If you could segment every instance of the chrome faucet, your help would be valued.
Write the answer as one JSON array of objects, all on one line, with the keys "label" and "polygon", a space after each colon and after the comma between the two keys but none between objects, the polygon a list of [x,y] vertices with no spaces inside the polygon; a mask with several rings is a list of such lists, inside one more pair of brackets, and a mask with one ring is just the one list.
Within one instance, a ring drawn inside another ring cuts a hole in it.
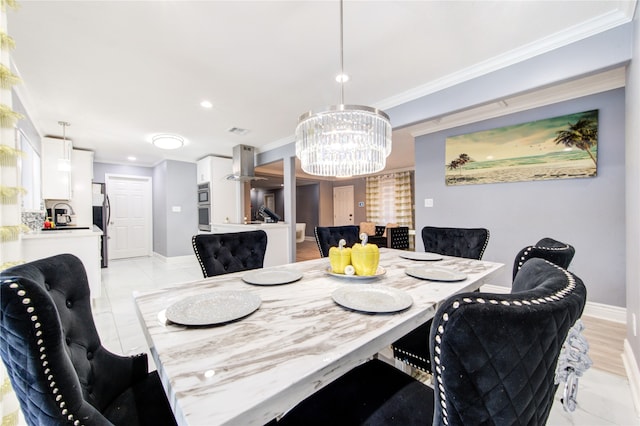
[{"label": "chrome faucet", "polygon": [[[54,204],[51,209],[52,211],[53,220],[56,225],[59,225],[58,218],[56,214],[56,208],[61,205],[66,205],[69,209],[69,215],[75,215],[75,213],[72,206],[69,204],[65,202],[61,202]],[[65,223],[67,224],[71,221],[69,219],[69,221]]]}]

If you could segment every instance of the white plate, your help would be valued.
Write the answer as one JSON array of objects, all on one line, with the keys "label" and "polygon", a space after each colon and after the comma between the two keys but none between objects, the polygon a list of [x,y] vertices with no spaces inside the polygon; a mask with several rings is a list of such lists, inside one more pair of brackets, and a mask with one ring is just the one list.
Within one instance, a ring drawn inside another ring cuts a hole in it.
[{"label": "white plate", "polygon": [[257,285],[276,285],[292,283],[301,279],[303,275],[300,271],[279,269],[273,270],[256,269],[243,275],[242,280],[247,283]]},{"label": "white plate", "polygon": [[413,267],[405,269],[406,274],[417,278],[434,281],[453,282],[461,281],[466,279],[467,275],[463,273],[450,269],[439,267],[426,267]]},{"label": "white plate", "polygon": [[413,301],[410,295],[400,290],[382,286],[345,286],[337,289],[332,293],[333,300],[338,304],[344,307],[358,311],[374,313],[387,313],[400,311],[406,309],[412,305]]},{"label": "white plate", "polygon": [[434,253],[426,252],[407,252],[400,255],[401,258],[412,260],[421,261],[438,261],[443,259],[442,255]]},{"label": "white plate", "polygon": [[259,308],[261,300],[257,295],[244,291],[221,290],[200,295],[190,296],[176,302],[166,309],[166,318],[170,321],[178,324],[195,326],[210,325],[224,323],[241,318],[250,314]]},{"label": "white plate", "polygon": [[336,273],[332,272],[331,266],[326,269],[326,273],[332,276],[349,279],[362,280],[371,279],[379,277],[385,274],[386,270],[382,267],[378,265],[375,275],[369,276],[351,275]]}]

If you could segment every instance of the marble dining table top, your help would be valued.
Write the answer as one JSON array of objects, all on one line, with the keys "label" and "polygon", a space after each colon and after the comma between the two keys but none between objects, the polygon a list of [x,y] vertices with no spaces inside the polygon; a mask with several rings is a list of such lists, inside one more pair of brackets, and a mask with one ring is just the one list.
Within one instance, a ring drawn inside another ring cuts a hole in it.
[{"label": "marble dining table top", "polygon": [[[134,294],[136,310],[167,395],[179,425],[262,425],[279,416],[308,396],[356,366],[364,362],[408,332],[433,317],[438,303],[456,293],[476,290],[504,265],[498,263],[450,257],[434,262],[414,261],[399,256],[407,252],[391,249],[380,249],[380,265],[386,273],[370,280],[347,279],[328,274],[329,260],[325,258],[268,268],[276,270],[298,271],[303,275],[300,280],[285,285],[252,285],[242,281],[243,272],[219,276],[182,284],[158,291]],[[258,309],[244,318],[218,325],[191,327],[174,324],[166,319],[166,309],[175,303],[196,295],[206,295],[219,290],[241,290],[259,296],[261,303]],[[333,301],[332,293],[343,286],[368,286],[372,285],[390,287],[407,293],[414,301],[409,308],[393,313],[368,313],[347,309]],[[434,282],[411,277],[405,273],[405,268],[435,265],[467,274],[467,279],[457,282]]]}]

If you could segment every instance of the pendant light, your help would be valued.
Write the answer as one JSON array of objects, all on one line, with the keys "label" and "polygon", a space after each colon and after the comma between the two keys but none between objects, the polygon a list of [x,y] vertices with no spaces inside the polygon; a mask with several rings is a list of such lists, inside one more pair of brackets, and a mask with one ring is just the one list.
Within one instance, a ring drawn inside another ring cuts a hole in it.
[{"label": "pendant light", "polygon": [[320,111],[309,111],[300,116],[296,130],[296,156],[300,159],[302,169],[305,173],[321,176],[347,177],[351,176],[376,173],[384,169],[387,157],[390,153],[392,144],[390,119],[387,114],[375,108],[357,105],[344,105],[344,98],[343,6],[344,1],[340,0],[340,8],[341,104],[327,107]]}]

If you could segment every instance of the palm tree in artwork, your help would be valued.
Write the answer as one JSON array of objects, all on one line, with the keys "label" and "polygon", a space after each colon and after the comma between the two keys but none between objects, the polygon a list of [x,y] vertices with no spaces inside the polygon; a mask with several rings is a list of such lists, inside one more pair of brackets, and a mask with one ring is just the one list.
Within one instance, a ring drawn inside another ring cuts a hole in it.
[{"label": "palm tree in artwork", "polygon": [[593,162],[597,165],[597,161],[590,150],[593,146],[597,145],[598,133],[598,128],[596,120],[592,118],[581,118],[574,124],[568,123],[568,128],[557,132],[557,136],[554,141],[557,145],[561,143],[568,147],[576,147],[587,152]]},{"label": "palm tree in artwork", "polygon": [[450,170],[454,170],[460,168],[469,162],[472,162],[473,160],[468,154],[464,153],[462,153],[455,159],[450,162],[446,167]]}]

